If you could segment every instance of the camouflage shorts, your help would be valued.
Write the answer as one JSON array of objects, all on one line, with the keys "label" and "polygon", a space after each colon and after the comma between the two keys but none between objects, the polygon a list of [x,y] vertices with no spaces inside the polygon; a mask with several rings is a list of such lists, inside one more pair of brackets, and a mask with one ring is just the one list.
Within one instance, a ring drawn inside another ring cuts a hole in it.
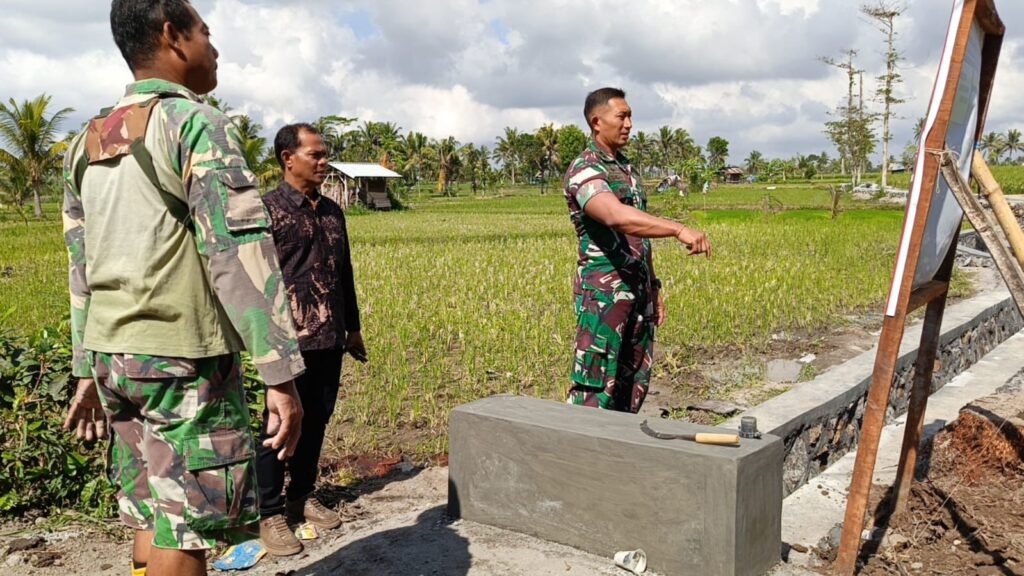
[{"label": "camouflage shorts", "polygon": [[645,398],[649,384],[654,335],[654,305],[647,293],[635,295],[627,292],[607,293],[584,289],[576,298],[577,329],[570,389],[567,402],[575,404],[637,413]]},{"label": "camouflage shorts", "polygon": [[97,386],[112,432],[109,477],[118,490],[118,500],[121,518],[130,528],[154,530],[154,547],[193,550],[213,548],[218,542],[233,542],[244,538],[243,527],[258,520],[253,440],[249,431],[249,414],[244,394],[240,360],[236,354],[195,360],[164,358],[135,354],[109,354],[96,352],[92,354]]}]

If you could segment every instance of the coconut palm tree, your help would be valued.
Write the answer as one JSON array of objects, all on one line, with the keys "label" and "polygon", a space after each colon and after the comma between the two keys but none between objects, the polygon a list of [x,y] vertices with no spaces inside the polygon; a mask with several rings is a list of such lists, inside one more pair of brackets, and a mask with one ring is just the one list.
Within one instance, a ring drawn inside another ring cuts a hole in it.
[{"label": "coconut palm tree", "polygon": [[238,129],[242,151],[247,164],[251,170],[255,171],[263,158],[267,143],[265,138],[259,135],[263,128],[260,124],[253,121],[248,115],[243,114],[239,114],[232,117],[232,121]]},{"label": "coconut palm tree", "polygon": [[673,158],[676,146],[675,133],[670,127],[662,125],[659,129],[657,134],[654,139],[655,148],[657,149],[658,159],[658,166],[663,176],[666,167],[673,163]]},{"label": "coconut palm tree", "polygon": [[450,196],[454,195],[451,186],[451,182],[457,177],[457,171],[460,161],[458,153],[458,143],[451,135],[443,140],[439,141],[436,146],[438,163],[439,168],[438,175],[437,192]]},{"label": "coconut palm tree", "polygon": [[540,149],[542,161],[541,166],[542,177],[541,182],[541,195],[545,194],[546,187],[549,173],[555,166],[558,161],[558,136],[553,124],[550,123],[541,127],[536,134],[536,139]]},{"label": "coconut palm tree", "polygon": [[720,136],[714,136],[709,139],[706,149],[708,154],[707,161],[708,165],[717,169],[722,168],[725,164],[729,155],[728,148],[729,142]]},{"label": "coconut palm tree", "polygon": [[1002,134],[995,132],[990,132],[984,135],[978,145],[978,149],[986,155],[990,164],[998,164],[1000,157],[1004,153],[1006,144],[1005,138]]},{"label": "coconut palm tree", "polygon": [[468,176],[473,194],[476,195],[480,186],[486,178],[485,170],[487,166],[486,161],[488,150],[483,146],[477,147],[471,143],[461,146],[458,152],[460,161],[463,167],[462,171]]},{"label": "coconut palm tree", "polygon": [[926,117],[922,117],[915,123],[914,130],[914,142],[920,142],[922,136],[926,121]]},{"label": "coconut palm tree", "polygon": [[0,102],[0,140],[6,146],[6,150],[0,149],[0,162],[10,168],[16,164],[25,177],[28,188],[32,192],[35,218],[43,217],[41,197],[42,190],[48,179],[60,170],[63,152],[68,143],[57,138],[60,124],[74,109],[64,107],[48,117],[47,112],[51,99],[50,95],[43,94],[32,100],[26,100],[19,104],[12,97],[7,106]]},{"label": "coconut palm tree", "polygon": [[647,167],[648,169],[651,153],[652,143],[646,132],[639,131],[631,137],[631,138],[626,152],[632,164],[636,169],[642,178]]},{"label": "coconut palm tree", "polygon": [[1008,129],[1004,139],[1005,143],[1005,150],[1008,156],[1008,161],[1012,161],[1014,154],[1018,154],[1024,151],[1024,142],[1022,142],[1021,133],[1019,129]]},{"label": "coconut palm tree", "polygon": [[745,161],[745,166],[748,173],[752,175],[757,175],[760,171],[764,161],[762,153],[757,150],[752,150]]},{"label": "coconut palm tree", "polygon": [[424,166],[428,149],[428,139],[424,134],[413,131],[401,138],[399,148],[403,161],[401,167],[404,172],[411,175],[413,183],[418,182],[420,174]]},{"label": "coconut palm tree", "polygon": [[510,127],[505,127],[503,136],[498,137],[496,146],[493,152],[493,156],[496,160],[500,161],[509,172],[511,177],[512,185],[516,184],[516,166],[520,162],[521,150],[521,136],[517,129]]},{"label": "coconut palm tree", "polygon": [[312,124],[321,135],[328,153],[328,158],[332,160],[340,160],[349,143],[348,133],[344,130],[357,120],[354,118],[350,118],[337,115],[327,115],[319,118]]},{"label": "coconut palm tree", "polygon": [[673,136],[673,141],[676,157],[674,163],[692,156],[696,154],[697,147],[694,140],[688,131],[683,128],[675,128]]}]

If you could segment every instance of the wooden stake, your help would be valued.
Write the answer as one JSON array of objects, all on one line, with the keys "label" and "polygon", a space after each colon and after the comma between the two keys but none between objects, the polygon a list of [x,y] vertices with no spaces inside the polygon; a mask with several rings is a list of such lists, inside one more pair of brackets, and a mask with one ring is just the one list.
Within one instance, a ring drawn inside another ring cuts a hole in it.
[{"label": "wooden stake", "polygon": [[957,233],[936,276],[937,281],[943,286],[943,290],[934,297],[929,298],[915,366],[915,376],[910,393],[908,409],[894,492],[895,497],[892,503],[892,513],[900,513],[905,509],[917,464],[920,441],[923,431],[924,418],[931,389],[934,367],[941,334],[941,325],[948,293],[948,288],[956,253],[959,233]]},{"label": "wooden stake", "polygon": [[857,449],[853,476],[848,496],[840,544],[835,565],[835,574],[854,574],[864,518],[873,477],[881,431],[883,427],[900,344],[906,323],[906,314],[885,317],[882,332],[891,336],[880,340],[865,408]]}]

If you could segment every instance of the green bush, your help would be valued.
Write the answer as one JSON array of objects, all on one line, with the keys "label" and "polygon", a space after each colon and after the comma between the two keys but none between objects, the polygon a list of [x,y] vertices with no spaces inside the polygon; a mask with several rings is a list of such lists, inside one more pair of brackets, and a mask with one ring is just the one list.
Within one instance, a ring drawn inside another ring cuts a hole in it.
[{"label": "green bush", "polygon": [[31,509],[49,511],[71,508],[93,516],[111,516],[115,511],[114,490],[103,472],[104,442],[87,444],[76,439],[61,427],[74,389],[69,383],[71,353],[69,348],[70,338],[64,330],[44,329],[29,338],[9,331],[0,331],[0,515],[16,514]]},{"label": "green bush", "polygon": [[[27,338],[10,330],[0,330],[0,517],[17,515],[28,510],[51,512],[71,509],[95,517],[111,517],[116,512],[115,489],[106,478],[104,457],[108,441],[82,442],[61,427],[74,390],[70,376],[70,337],[66,329],[47,329]],[[248,356],[243,354],[245,383],[254,434],[258,433],[264,398],[263,386]]]}]

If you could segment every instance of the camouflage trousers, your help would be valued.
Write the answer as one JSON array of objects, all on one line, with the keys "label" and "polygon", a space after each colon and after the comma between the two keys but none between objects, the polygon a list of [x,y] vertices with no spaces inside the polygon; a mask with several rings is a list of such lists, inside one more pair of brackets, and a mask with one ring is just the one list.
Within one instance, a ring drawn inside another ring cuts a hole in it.
[{"label": "camouflage trousers", "polygon": [[654,304],[647,292],[635,293],[628,292],[606,293],[585,289],[576,296],[577,331],[568,403],[620,411],[638,412],[646,396],[649,385],[654,335]]},{"label": "camouflage trousers", "polygon": [[119,516],[130,528],[154,531],[153,545],[162,548],[196,550],[213,548],[218,542],[234,542],[245,539],[243,527],[258,520],[253,440],[249,430],[249,414],[244,393],[240,359],[237,354],[193,360],[156,357],[137,354],[112,354],[93,352],[93,366],[99,393],[111,430],[109,478],[118,489]]}]

